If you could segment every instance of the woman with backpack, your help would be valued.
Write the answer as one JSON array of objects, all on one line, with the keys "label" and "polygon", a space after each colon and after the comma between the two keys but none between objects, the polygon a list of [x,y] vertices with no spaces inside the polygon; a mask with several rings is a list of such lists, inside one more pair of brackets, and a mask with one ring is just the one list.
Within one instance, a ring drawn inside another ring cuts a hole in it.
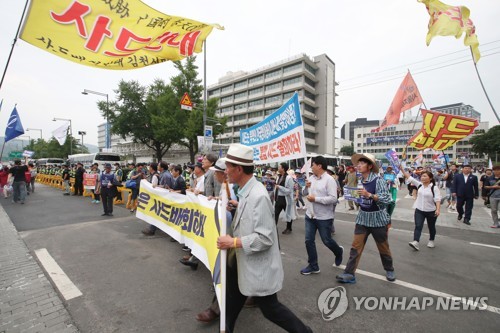
[{"label": "woman with backpack", "polygon": [[441,196],[439,188],[436,184],[432,172],[428,171],[422,171],[420,177],[420,181],[412,177],[407,171],[403,171],[407,184],[411,184],[417,187],[416,194],[416,199],[413,207],[415,210],[414,217],[415,223],[414,236],[414,240],[408,244],[415,250],[419,252],[419,242],[425,219],[427,221],[430,237],[427,247],[434,248],[435,246],[434,242],[436,233],[436,222],[440,212],[441,200]]}]

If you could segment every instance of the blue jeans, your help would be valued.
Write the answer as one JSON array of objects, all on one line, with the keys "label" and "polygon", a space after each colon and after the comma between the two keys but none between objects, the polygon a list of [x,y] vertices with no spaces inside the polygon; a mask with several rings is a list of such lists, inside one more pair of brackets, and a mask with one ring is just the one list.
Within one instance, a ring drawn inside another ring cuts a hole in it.
[{"label": "blue jeans", "polygon": [[341,254],[342,250],[336,242],[331,236],[333,221],[333,219],[324,220],[312,219],[305,215],[305,242],[306,248],[308,255],[308,262],[311,268],[315,269],[319,269],[318,263],[317,252],[315,242],[316,231],[319,231],[320,236],[322,241],[326,247],[330,249],[336,256]]},{"label": "blue jeans", "polygon": [[420,239],[422,230],[424,225],[424,221],[427,220],[428,230],[429,228],[430,239],[432,242],[435,238],[436,232],[436,222],[437,218],[435,215],[435,211],[427,212],[422,211],[418,209],[415,209],[414,217],[415,221],[414,240],[418,242]]}]

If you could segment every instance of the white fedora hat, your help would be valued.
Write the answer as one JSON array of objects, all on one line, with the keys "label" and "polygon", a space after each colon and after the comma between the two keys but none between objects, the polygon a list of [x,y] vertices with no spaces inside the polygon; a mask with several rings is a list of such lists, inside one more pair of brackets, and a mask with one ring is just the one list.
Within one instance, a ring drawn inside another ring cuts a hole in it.
[{"label": "white fedora hat", "polygon": [[228,151],[226,155],[222,160],[233,164],[245,166],[254,166],[253,157],[253,148],[239,143],[235,143],[230,145]]},{"label": "white fedora hat", "polygon": [[369,161],[370,161],[373,166],[372,171],[376,173],[380,170],[379,169],[375,156],[369,153],[363,153],[361,154],[354,154],[351,158],[352,162],[354,166],[358,163],[359,160],[363,158]]}]

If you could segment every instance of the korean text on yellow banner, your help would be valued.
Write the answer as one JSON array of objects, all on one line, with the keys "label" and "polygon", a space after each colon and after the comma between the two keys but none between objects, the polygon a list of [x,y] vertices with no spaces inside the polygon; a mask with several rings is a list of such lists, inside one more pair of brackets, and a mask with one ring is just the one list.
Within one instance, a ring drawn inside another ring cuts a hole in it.
[{"label": "korean text on yellow banner", "polygon": [[420,2],[425,4],[430,16],[428,27],[428,32],[426,40],[428,46],[434,36],[455,36],[458,40],[465,31],[464,45],[472,47],[471,48],[475,64],[480,60],[479,44],[477,36],[475,32],[475,27],[470,17],[470,10],[464,6],[453,6],[447,5],[437,0],[417,0]]},{"label": "korean text on yellow banner", "polygon": [[83,176],[83,184],[85,189],[95,190],[97,181],[98,175],[99,174],[94,174],[84,173]]},{"label": "korean text on yellow banner", "polygon": [[119,1],[115,0],[106,1],[88,0],[32,0],[21,34],[23,40],[50,53],[80,64],[94,67],[119,70],[139,68],[171,60],[175,61],[202,51],[202,44],[214,27],[221,28],[220,26],[202,23],[186,18],[169,15],[155,10],[138,0]]},{"label": "korean text on yellow banner", "polygon": [[428,110],[422,110],[423,120],[423,125],[421,130],[409,140],[408,145],[417,149],[431,148],[435,150],[443,150],[449,147],[473,133],[475,128],[478,126],[478,121],[475,119],[447,114]]},{"label": "korean text on yellow banner", "polygon": [[276,111],[257,124],[249,128],[240,130],[240,142],[245,145],[250,146],[254,149],[254,164],[264,164],[283,161],[287,161],[292,159],[305,158],[306,154],[304,131],[298,98],[298,94],[296,92],[289,100]]},{"label": "korean text on yellow banner", "polygon": [[395,95],[387,113],[381,125],[377,128],[372,130],[372,132],[377,132],[381,131],[388,126],[398,124],[400,119],[401,113],[415,106],[423,103],[421,96],[417,87],[409,71],[408,72],[398,89]]},{"label": "korean text on yellow banner", "polygon": [[153,188],[150,182],[142,180],[140,186],[140,191],[138,196],[137,217],[157,227],[178,241],[189,247],[193,255],[197,257],[211,272],[216,291],[220,292],[220,251],[216,247],[221,228],[219,216],[215,200],[209,200],[203,195],[197,196],[190,192],[184,195],[159,188]]}]

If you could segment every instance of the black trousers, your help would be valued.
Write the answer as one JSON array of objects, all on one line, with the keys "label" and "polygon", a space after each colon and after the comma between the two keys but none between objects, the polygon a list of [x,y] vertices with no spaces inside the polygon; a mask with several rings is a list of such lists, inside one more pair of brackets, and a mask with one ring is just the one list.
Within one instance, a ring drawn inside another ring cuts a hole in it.
[{"label": "black trousers", "polygon": [[[279,219],[279,218],[281,211],[286,211],[287,204],[286,203],[286,198],[283,196],[278,196],[275,201],[275,222],[277,226]],[[288,221],[286,222],[290,222],[292,221]]]},{"label": "black trousers", "polygon": [[77,179],[75,179],[74,190],[74,194],[77,195],[83,195],[84,189],[83,184],[83,180]]},{"label": "black trousers", "polygon": [[103,205],[104,213],[107,214],[112,214],[113,212],[113,201],[115,194],[116,190],[113,188],[101,187],[101,200]]},{"label": "black trousers", "polygon": [[[305,333],[313,331],[308,327],[289,309],[278,301],[277,293],[271,295],[260,297],[252,296],[263,314],[265,318],[282,328],[288,332]],[[237,262],[234,253],[231,256],[228,250],[228,257],[226,295],[226,332],[230,333],[234,332],[234,327],[238,316],[247,298],[247,296],[241,294],[238,284],[237,267]]]},{"label": "black trousers", "polygon": [[[471,218],[474,201],[474,197],[458,197],[457,195],[456,209],[458,214],[464,216],[464,218],[470,220]],[[464,204],[465,206],[465,214],[464,211]]]}]

